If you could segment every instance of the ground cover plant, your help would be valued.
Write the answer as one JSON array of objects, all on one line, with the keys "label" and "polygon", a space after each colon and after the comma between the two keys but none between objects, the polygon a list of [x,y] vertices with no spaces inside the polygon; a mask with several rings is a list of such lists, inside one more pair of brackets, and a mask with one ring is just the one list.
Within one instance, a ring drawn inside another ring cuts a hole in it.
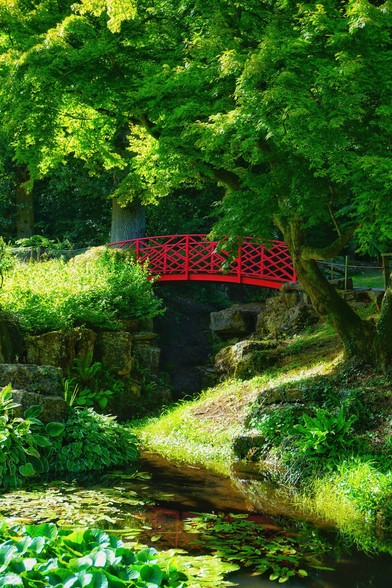
[{"label": "ground cover plant", "polygon": [[13,268],[4,273],[4,283],[0,293],[0,304],[4,312],[16,318],[25,333],[37,333],[61,329],[78,325],[87,325],[115,329],[120,327],[119,319],[138,317],[151,317],[161,312],[161,304],[153,292],[151,283],[147,279],[147,272],[124,252],[102,248],[96,248],[67,262],[58,259],[54,259],[38,263],[27,263],[15,261]]},{"label": "ground cover plant", "polygon": [[135,461],[139,455],[135,437],[129,429],[118,424],[114,417],[96,413],[92,408],[81,409],[70,408],[67,423],[51,422],[45,425],[39,418],[43,406],[35,405],[26,410],[23,417],[15,417],[12,411],[19,406],[13,402],[11,386],[6,386],[0,393],[0,488],[6,489],[21,486],[29,478],[49,472],[77,472],[98,471],[117,466],[125,466]]}]

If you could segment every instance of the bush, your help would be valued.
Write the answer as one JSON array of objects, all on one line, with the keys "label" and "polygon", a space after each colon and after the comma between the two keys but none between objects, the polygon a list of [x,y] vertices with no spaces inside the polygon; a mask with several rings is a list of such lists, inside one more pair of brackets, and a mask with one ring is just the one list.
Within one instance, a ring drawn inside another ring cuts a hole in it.
[{"label": "bush", "polygon": [[92,408],[86,409],[72,409],[63,434],[58,441],[51,465],[54,470],[59,471],[82,472],[103,470],[114,466],[118,467],[127,465],[138,457],[138,451],[136,445],[136,439],[129,429],[115,422],[115,417],[96,413]]},{"label": "bush", "polygon": [[119,319],[149,317],[155,316],[161,312],[161,302],[154,294],[151,283],[147,279],[147,272],[139,265],[126,252],[99,247],[73,259],[66,263],[62,260],[50,260],[38,263],[33,262],[27,263],[17,262],[12,270],[7,273],[3,288],[0,292],[0,304],[5,312],[17,317],[24,332],[37,333],[80,325],[87,325],[113,329],[120,328]]},{"label": "bush", "polygon": [[11,413],[18,405],[13,402],[11,386],[7,386],[0,393],[0,487],[7,489],[23,485],[26,479],[52,470],[59,471],[82,472],[102,470],[115,466],[124,466],[135,460],[138,456],[135,437],[129,430],[115,422],[115,417],[97,414],[93,409],[70,409],[70,415],[66,424],[54,422],[44,425],[38,418],[43,408],[38,405],[30,407],[25,413],[23,418],[14,418]]},{"label": "bush", "polygon": [[9,385],[0,391],[0,487],[7,489],[22,485],[26,478],[47,472],[49,468],[48,451],[53,445],[53,439],[63,432],[65,426],[61,423],[49,423],[45,426],[38,418],[42,410],[41,406],[32,406],[26,411],[23,418],[12,418],[12,412],[18,405],[13,402],[11,386]]}]

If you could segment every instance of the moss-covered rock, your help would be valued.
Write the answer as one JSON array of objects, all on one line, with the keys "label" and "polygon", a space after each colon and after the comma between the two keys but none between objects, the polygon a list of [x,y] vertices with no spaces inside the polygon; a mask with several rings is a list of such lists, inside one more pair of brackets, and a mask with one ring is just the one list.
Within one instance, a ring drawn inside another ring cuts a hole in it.
[{"label": "moss-covered rock", "polygon": [[0,386],[5,386],[11,384],[13,389],[23,390],[44,396],[62,396],[62,386],[61,369],[51,366],[43,366],[23,364],[0,364]]},{"label": "moss-covered rock", "polygon": [[40,394],[23,390],[13,390],[12,393],[14,401],[20,405],[14,409],[15,416],[22,417],[28,408],[33,405],[38,405],[42,406],[42,412],[39,418],[42,422],[47,423],[53,421],[65,422],[68,415],[68,407],[63,397],[57,396],[44,396]]},{"label": "moss-covered rock", "polygon": [[215,369],[217,373],[221,378],[234,377],[242,379],[252,378],[256,373],[261,373],[276,362],[277,354],[275,349],[276,343],[265,342],[261,341],[245,340],[230,346],[225,347],[219,351],[215,358]]},{"label": "moss-covered rock", "polygon": [[274,337],[291,336],[299,333],[309,326],[315,323],[319,320],[311,305],[307,303],[301,292],[284,292],[267,300],[265,305],[265,309],[259,314],[256,325],[256,332],[258,336],[265,337]]},{"label": "moss-covered rock", "polygon": [[84,359],[93,352],[96,335],[92,330],[81,327],[71,329],[49,332],[39,335],[26,337],[26,356],[28,363],[39,365],[49,365],[61,368],[65,372],[69,371],[73,366],[75,358]]},{"label": "moss-covered rock", "polygon": [[23,355],[24,351],[24,342],[23,337],[17,323],[13,321],[7,316],[0,312],[0,363],[10,363],[15,361]]}]

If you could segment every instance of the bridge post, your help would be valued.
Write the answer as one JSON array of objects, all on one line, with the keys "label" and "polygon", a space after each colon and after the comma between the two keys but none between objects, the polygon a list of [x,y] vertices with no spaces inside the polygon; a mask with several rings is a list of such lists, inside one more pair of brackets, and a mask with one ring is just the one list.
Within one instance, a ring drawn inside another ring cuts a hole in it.
[{"label": "bridge post", "polygon": [[238,283],[241,283],[242,264],[242,244],[241,244],[238,249],[237,268],[237,279]]},{"label": "bridge post", "polygon": [[189,265],[190,261],[189,256],[189,249],[190,245],[189,240],[189,235],[186,235],[185,242],[185,279],[188,280],[189,280],[189,272],[190,270]]}]

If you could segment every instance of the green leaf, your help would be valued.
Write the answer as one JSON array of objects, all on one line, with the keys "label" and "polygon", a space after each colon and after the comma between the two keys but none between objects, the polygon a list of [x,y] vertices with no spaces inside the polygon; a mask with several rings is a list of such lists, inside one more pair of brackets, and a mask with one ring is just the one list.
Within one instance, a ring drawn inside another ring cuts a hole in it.
[{"label": "green leaf", "polygon": [[65,428],[65,424],[64,423],[56,422],[51,422],[46,425],[45,429],[48,434],[53,437],[57,437],[63,433]]},{"label": "green leaf", "polygon": [[7,574],[6,574],[2,577],[0,577],[0,587],[3,588],[13,588],[17,586],[23,586],[23,582],[22,578],[18,575],[13,573],[9,573]]},{"label": "green leaf", "polygon": [[19,467],[19,471],[22,476],[27,477],[33,476],[36,474],[35,470],[33,466],[30,462],[27,463]]},{"label": "green leaf", "polygon": [[153,565],[143,566],[140,570],[140,575],[143,580],[149,583],[155,584],[160,587],[163,578],[163,574],[161,569],[155,564],[151,564]]},{"label": "green leaf", "polygon": [[36,404],[38,405],[33,405],[28,408],[24,413],[24,417],[25,419],[36,418],[40,416],[43,410],[43,406]]},{"label": "green leaf", "polygon": [[103,572],[99,571],[95,572],[94,570],[93,574],[94,580],[94,588],[108,588],[109,586],[108,578],[106,576]]},{"label": "green leaf", "polygon": [[46,437],[42,435],[34,434],[33,439],[37,446],[38,445],[40,447],[51,447],[52,445],[51,441]]}]

